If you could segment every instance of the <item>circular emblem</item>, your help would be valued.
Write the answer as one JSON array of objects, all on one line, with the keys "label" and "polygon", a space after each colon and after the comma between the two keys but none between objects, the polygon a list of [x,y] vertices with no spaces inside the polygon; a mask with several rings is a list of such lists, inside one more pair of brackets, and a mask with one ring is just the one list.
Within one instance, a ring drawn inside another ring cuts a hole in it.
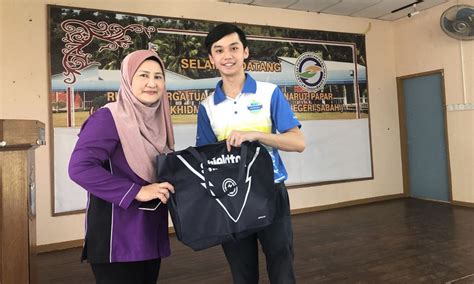
[{"label": "circular emblem", "polygon": [[296,79],[299,85],[300,86],[309,91],[318,91],[324,88],[327,78],[327,68],[324,62],[316,53],[312,52],[305,52],[298,57],[294,66],[294,71]]},{"label": "circular emblem", "polygon": [[231,178],[227,178],[223,181],[222,186],[222,188],[225,193],[227,193],[228,196],[233,197],[237,195],[238,189],[236,182],[232,179]]}]

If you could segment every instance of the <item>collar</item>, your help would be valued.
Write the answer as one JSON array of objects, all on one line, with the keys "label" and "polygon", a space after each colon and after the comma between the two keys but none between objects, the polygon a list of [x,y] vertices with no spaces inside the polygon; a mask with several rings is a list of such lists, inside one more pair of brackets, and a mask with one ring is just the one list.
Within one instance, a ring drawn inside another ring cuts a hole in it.
[{"label": "collar", "polygon": [[[247,73],[245,73],[246,77],[246,78],[241,94],[245,93],[246,94],[255,94],[256,92],[256,81]],[[214,104],[216,105],[226,100],[227,98],[222,89],[222,87],[223,81],[221,80],[217,83],[214,95]]]}]

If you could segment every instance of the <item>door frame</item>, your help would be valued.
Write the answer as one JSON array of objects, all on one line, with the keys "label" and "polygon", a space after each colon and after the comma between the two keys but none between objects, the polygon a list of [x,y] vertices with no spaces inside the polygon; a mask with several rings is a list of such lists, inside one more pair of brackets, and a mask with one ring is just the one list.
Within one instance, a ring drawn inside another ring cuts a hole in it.
[{"label": "door frame", "polygon": [[[444,76],[444,69],[438,69],[436,70],[413,74],[402,76],[396,78],[397,86],[398,107],[401,155],[402,165],[403,187],[403,193],[405,197],[410,197],[411,190],[409,184],[410,179],[408,158],[407,135],[406,116],[404,95],[403,88],[403,80],[437,74],[441,75],[441,100],[443,109],[442,114],[444,118],[445,141],[446,148],[447,170],[449,202],[452,203],[453,200],[452,195],[452,188],[451,173],[450,158],[449,145],[447,121],[447,115]],[[444,201],[432,200],[442,202]]]}]

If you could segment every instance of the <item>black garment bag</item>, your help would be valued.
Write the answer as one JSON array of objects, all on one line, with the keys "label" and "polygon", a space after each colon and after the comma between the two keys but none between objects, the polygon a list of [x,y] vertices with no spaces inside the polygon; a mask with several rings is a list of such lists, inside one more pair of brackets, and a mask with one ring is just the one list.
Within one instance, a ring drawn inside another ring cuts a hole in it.
[{"label": "black garment bag", "polygon": [[175,188],[175,193],[171,196],[168,205],[178,240],[195,250],[199,250],[241,238],[272,223],[275,210],[275,200],[276,196],[272,160],[267,150],[259,142],[244,142],[240,148],[233,148],[228,153],[225,141],[217,143],[198,147],[190,147],[184,150],[157,156],[157,176],[158,182],[170,182]]}]

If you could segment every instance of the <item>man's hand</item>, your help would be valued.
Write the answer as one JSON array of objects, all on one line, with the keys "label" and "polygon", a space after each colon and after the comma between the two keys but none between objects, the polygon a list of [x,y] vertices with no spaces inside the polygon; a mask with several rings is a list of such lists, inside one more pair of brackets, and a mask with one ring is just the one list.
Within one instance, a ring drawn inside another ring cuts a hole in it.
[{"label": "man's hand", "polygon": [[267,133],[256,131],[241,131],[233,130],[229,135],[226,142],[227,150],[230,151],[232,146],[235,147],[240,147],[244,141],[257,141],[263,144],[283,151],[292,152],[303,152],[306,146],[303,134],[298,127],[293,127],[295,128],[290,129],[283,133],[273,134],[275,133]]},{"label": "man's hand", "polygon": [[260,132],[254,131],[244,131],[232,130],[228,137],[226,142],[227,148],[227,149],[230,153],[231,147],[240,147],[243,142],[248,141],[258,141],[259,133]]},{"label": "man's hand", "polygon": [[162,182],[164,183],[155,183],[147,185],[142,187],[136,196],[135,199],[139,201],[144,202],[159,198],[162,203],[166,204],[170,196],[170,194],[175,192],[174,188],[171,184],[167,182]]}]

